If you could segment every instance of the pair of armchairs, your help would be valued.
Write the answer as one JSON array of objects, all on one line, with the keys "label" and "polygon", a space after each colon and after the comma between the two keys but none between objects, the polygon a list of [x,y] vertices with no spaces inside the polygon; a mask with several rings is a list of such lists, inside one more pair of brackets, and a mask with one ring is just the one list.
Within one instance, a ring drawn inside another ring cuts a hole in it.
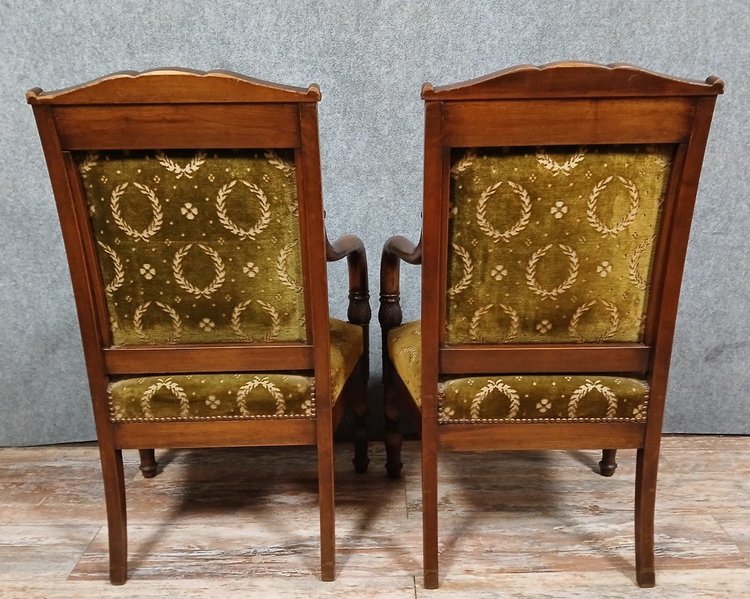
[{"label": "pair of armchairs", "polygon": [[[424,211],[422,238],[416,246],[401,237],[390,238],[383,250],[379,320],[383,331],[387,469],[390,476],[400,476],[401,412],[412,412],[421,428],[425,587],[438,586],[437,463],[439,450],[605,448],[603,474],[613,473],[615,448],[637,448],[636,512],[636,566],[639,585],[653,586],[653,510],[662,418],[677,301],[692,211],[714,103],[724,84],[714,78],[702,83],[674,79],[626,66],[561,63],[540,68],[520,67],[462,84],[421,90],[426,104]],[[126,582],[127,544],[122,449],[139,449],[144,476],[156,474],[153,447],[200,447],[309,444],[317,446],[320,505],[322,580],[335,576],[333,430],[348,403],[356,414],[354,466],[361,473],[367,469],[366,400],[370,314],[365,249],[354,235],[329,244],[323,222],[317,115],[318,90],[279,86],[228,73],[173,70],[117,74],[60,92],[29,91],[58,207],[82,333],[105,486],[112,584]],[[399,261],[422,265],[422,322],[400,324]],[[349,266],[349,323],[329,319],[326,262],[346,258]]]}]

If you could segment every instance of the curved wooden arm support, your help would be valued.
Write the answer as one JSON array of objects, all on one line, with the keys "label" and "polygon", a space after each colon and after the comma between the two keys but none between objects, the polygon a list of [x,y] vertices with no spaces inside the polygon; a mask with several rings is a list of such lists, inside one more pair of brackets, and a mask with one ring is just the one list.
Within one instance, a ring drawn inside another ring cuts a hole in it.
[{"label": "curved wooden arm support", "polygon": [[402,313],[400,303],[400,261],[415,265],[421,264],[422,258],[422,245],[421,236],[419,242],[415,245],[403,236],[393,236],[386,241],[383,248],[380,273],[380,298],[379,321],[384,334],[390,329],[400,325],[402,320]]},{"label": "curved wooden arm support", "polygon": [[371,310],[369,302],[369,295],[367,261],[365,248],[363,243],[356,235],[343,235],[331,244],[326,237],[326,257],[328,262],[340,261],[343,257],[347,259],[349,278],[349,304],[347,314],[349,322],[362,326],[368,326],[371,318]]}]

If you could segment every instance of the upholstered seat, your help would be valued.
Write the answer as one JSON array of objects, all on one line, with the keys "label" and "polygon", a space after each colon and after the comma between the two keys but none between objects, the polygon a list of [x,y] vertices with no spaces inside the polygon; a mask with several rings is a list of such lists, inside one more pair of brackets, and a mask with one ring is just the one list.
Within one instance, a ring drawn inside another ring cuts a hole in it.
[{"label": "upholstered seat", "polygon": [[[121,379],[110,384],[108,391],[111,419],[116,422],[210,420],[225,419],[292,418],[315,418],[314,378],[303,373],[206,373],[132,378]],[[331,318],[331,378],[332,402],[336,403],[346,382],[353,371],[363,351],[362,327]]]},{"label": "upholstered seat", "polygon": [[[534,422],[553,422],[562,421],[599,422],[644,421],[646,417],[649,388],[647,382],[638,379],[597,374],[553,375],[514,375],[502,374],[452,378],[445,375],[441,376],[438,391],[439,423]],[[388,334],[388,351],[396,371],[416,403],[421,405],[421,380],[422,370],[420,321],[414,321],[393,329]]]}]

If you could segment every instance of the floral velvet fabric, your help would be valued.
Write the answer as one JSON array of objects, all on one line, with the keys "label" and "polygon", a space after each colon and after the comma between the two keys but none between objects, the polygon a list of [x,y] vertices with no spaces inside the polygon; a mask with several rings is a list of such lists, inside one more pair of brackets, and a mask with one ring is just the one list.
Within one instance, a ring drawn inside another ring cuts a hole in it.
[{"label": "floral velvet fabric", "polygon": [[452,344],[507,343],[637,342],[642,339],[652,262],[674,147],[670,145],[650,146],[594,146],[586,148],[503,148],[456,150],[451,168],[451,206],[449,237],[446,342]]},{"label": "floral velvet fabric", "polygon": [[[170,421],[281,418],[313,418],[315,414],[314,378],[305,373],[290,372],[286,373],[238,373],[186,374],[167,376],[149,376],[121,379],[110,383],[108,393],[111,419],[115,422]],[[362,327],[332,319],[330,331],[331,347],[331,375],[332,401],[336,403],[363,350]]]},{"label": "floral velvet fabric", "polygon": [[114,346],[173,343],[306,341],[296,177],[292,152],[214,150],[210,151],[147,151],[79,153],[76,157],[88,203],[108,307]]},{"label": "floral velvet fabric", "polygon": [[[440,423],[543,422],[621,422],[626,421],[645,422],[647,415],[649,388],[645,381],[627,377],[595,374],[559,375],[535,375],[476,375],[457,377],[442,376],[438,389]],[[421,406],[421,386],[422,358],[420,321],[408,323],[389,331],[388,340],[389,355],[399,376],[417,404]]]}]

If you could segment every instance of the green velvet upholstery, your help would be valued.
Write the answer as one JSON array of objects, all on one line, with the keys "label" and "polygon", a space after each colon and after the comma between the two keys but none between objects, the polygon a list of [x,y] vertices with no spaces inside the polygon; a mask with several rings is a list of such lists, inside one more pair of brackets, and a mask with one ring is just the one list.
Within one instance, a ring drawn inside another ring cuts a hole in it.
[{"label": "green velvet upholstery", "polygon": [[[439,385],[439,418],[441,423],[536,422],[573,421],[577,422],[628,421],[646,421],[649,390],[648,384],[642,380],[619,376],[591,375],[535,375],[475,375],[452,378],[447,376],[441,377]],[[388,352],[398,374],[417,404],[421,405],[421,384],[422,358],[420,321],[411,322],[391,330],[388,335]]]},{"label": "green velvet upholstery", "polygon": [[[202,420],[212,419],[313,418],[315,414],[314,378],[307,373],[250,373],[188,374],[165,376],[150,376],[122,379],[109,384],[110,415],[114,422]],[[362,328],[356,325],[331,319],[331,381],[333,403],[338,399],[347,380],[352,373],[363,350]]]},{"label": "green velvet upholstery", "polygon": [[560,342],[636,342],[642,340],[647,295],[663,199],[674,152],[673,145],[655,146],[600,146],[585,148],[503,148],[458,150],[454,153],[451,172],[451,211],[449,229],[447,328],[447,344]]},{"label": "green velvet upholstery", "polygon": [[105,288],[114,345],[139,345],[155,343],[213,343],[220,342],[305,341],[306,335],[295,171],[292,152],[234,151],[230,151],[150,151],[82,153],[76,156],[88,203]]}]

